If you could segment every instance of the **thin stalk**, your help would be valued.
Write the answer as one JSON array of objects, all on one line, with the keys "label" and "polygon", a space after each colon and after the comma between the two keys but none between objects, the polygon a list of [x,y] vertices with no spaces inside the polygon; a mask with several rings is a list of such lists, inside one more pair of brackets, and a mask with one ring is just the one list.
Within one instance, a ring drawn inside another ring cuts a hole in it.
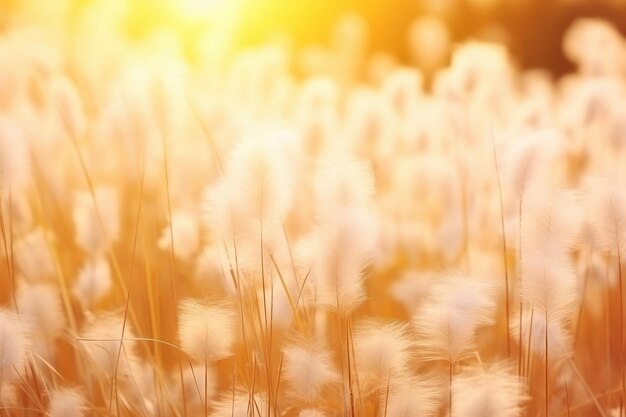
[{"label": "thin stalk", "polygon": [[623,296],[623,284],[621,262],[621,251],[619,245],[619,239],[618,242],[618,246],[617,255],[618,267],[619,289],[619,297],[620,319],[620,350],[619,348],[621,359],[621,376],[622,398],[622,404],[626,399],[626,367],[624,351],[624,319]]},{"label": "thin stalk", "polygon": [[389,375],[387,384],[386,388],[385,401],[384,413],[383,417],[387,417],[388,404],[390,385],[390,379],[391,375]]},{"label": "thin stalk", "polygon": [[570,407],[569,392],[567,376],[565,376],[565,393],[566,399],[567,413],[567,417],[570,417]]},{"label": "thin stalk", "polygon": [[[574,334],[573,351],[575,351],[578,343],[580,331],[583,312],[584,310],[585,296],[588,284],[588,275],[589,274],[585,273],[583,279],[583,287],[581,293],[581,297],[577,319]],[[595,274],[595,270],[593,267],[593,259],[590,251],[587,262],[592,265],[591,269]]]},{"label": "thin stalk", "polygon": [[503,256],[505,275],[505,287],[506,297],[505,301],[506,315],[507,353],[507,358],[510,358],[511,350],[510,321],[510,305],[508,264],[507,253],[507,248],[504,217],[504,208],[500,175],[494,137],[493,126],[491,130],[492,136],[492,144],[493,152],[499,196],[501,229],[502,237]]},{"label": "thin stalk", "polygon": [[113,376],[113,381],[109,398],[109,414],[111,411],[111,404],[113,393],[115,390],[116,403],[116,407],[119,407],[117,396],[117,375],[121,353],[123,349],[123,344],[129,311],[133,280],[136,256],[138,236],[138,232],[143,203],[143,196],[144,176],[142,176],[139,199],[136,217],[136,223],[133,240],[133,250],[129,274],[129,284],[126,298],[123,321],[119,347],[117,354]]},{"label": "thin stalk", "polygon": [[529,329],[529,334],[528,338],[527,351],[525,376],[529,378],[530,378],[531,374],[530,369],[531,356],[532,352],[531,346],[533,329],[534,321],[534,306],[531,310]]},{"label": "thin stalk", "polygon": [[281,414],[277,411],[279,410],[278,403],[278,394],[279,392],[281,379],[283,363],[284,359],[284,351],[285,350],[281,351],[281,355],[279,364],[277,380],[275,392],[274,397],[274,416],[277,416]]},{"label": "thin stalk", "polygon": [[207,417],[208,415],[208,361],[207,356],[205,350],[204,371],[204,416]]},{"label": "thin stalk", "polygon": [[344,318],[344,322],[346,326],[346,349],[347,357],[348,379],[349,388],[350,406],[350,413],[351,417],[355,417],[355,413],[354,396],[352,386],[352,369],[351,371],[352,366],[351,361],[350,344],[349,329],[347,325],[347,319]]},{"label": "thin stalk", "polygon": [[449,363],[449,415],[452,416],[452,393],[453,373],[453,363],[452,358],[450,358]]},{"label": "thin stalk", "polygon": [[[518,260],[519,282],[521,282],[523,277],[522,256],[523,252],[522,243],[522,224],[523,204],[524,186],[522,188],[518,205],[518,216],[519,220],[518,227]],[[520,338],[520,347],[518,351],[518,377],[521,378],[522,376],[523,342],[521,337],[523,328],[523,305],[521,299],[520,302],[519,332]],[[530,350],[530,345],[528,345],[528,349]],[[531,320],[531,327],[532,325],[532,318]]]},{"label": "thin stalk", "polygon": [[546,308],[545,317],[545,411],[546,417],[549,417],[549,352],[548,323],[547,310]]},{"label": "thin stalk", "polygon": [[12,298],[17,314],[19,311],[16,299],[16,287],[14,271],[13,246],[12,221],[12,213],[11,208],[12,204],[11,199],[11,192],[9,189],[9,224],[10,222],[8,237],[5,229],[5,223],[3,206],[2,201],[2,189],[0,189],[0,229],[2,234],[4,253],[12,287]]}]

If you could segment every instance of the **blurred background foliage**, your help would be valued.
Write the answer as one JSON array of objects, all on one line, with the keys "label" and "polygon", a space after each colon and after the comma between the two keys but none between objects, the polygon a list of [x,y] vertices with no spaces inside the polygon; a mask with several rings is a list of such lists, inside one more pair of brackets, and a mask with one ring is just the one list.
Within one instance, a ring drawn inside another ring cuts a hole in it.
[{"label": "blurred background foliage", "polygon": [[[561,41],[564,31],[578,17],[600,17],[613,23],[622,33],[626,33],[626,0],[126,0],[107,0],[113,7],[118,8],[124,16],[121,30],[131,38],[142,39],[159,31],[172,29],[178,33],[186,56],[191,61],[198,59],[198,44],[207,30],[217,26],[228,27],[229,37],[222,40],[233,50],[259,45],[270,40],[279,40],[297,48],[307,46],[332,44],[334,29],[338,20],[347,14],[358,15],[367,28],[366,47],[369,53],[384,51],[402,63],[414,62],[409,34],[416,20],[426,17],[439,23],[446,29],[446,37],[452,44],[471,39],[495,41],[505,44],[520,67],[548,69],[557,76],[572,70],[573,66],[563,55]],[[0,0],[0,30],[22,20],[32,22],[34,17],[44,20],[56,19],[56,23],[67,29],[86,8],[100,0]],[[446,60],[439,65],[449,64]]]}]

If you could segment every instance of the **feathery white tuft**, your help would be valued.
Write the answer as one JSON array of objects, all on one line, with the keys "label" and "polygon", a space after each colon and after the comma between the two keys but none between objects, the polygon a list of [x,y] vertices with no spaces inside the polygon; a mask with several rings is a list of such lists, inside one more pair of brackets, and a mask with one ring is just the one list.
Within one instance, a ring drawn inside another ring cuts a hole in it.
[{"label": "feathery white tuft", "polygon": [[377,225],[375,219],[368,211],[360,209],[345,209],[336,211],[317,228],[314,240],[318,252],[313,265],[313,272],[318,295],[318,302],[337,310],[340,315],[347,315],[362,303],[366,297],[363,272],[371,261],[377,240]]},{"label": "feathery white tuft", "polygon": [[233,354],[233,348],[235,336],[235,314],[227,305],[218,303],[209,303],[191,299],[186,299],[179,302],[178,336],[182,350],[195,360],[202,363],[206,361],[213,362],[227,357]]},{"label": "feathery white tuft", "polygon": [[28,332],[27,327],[17,314],[11,311],[0,308],[0,386],[15,381],[25,370],[29,345],[27,336]]},{"label": "feathery white tuft", "polygon": [[[524,308],[523,313],[521,340],[519,328],[520,318],[518,313],[512,316],[511,321],[511,333],[516,340],[526,347],[530,340],[530,351],[540,357],[545,359],[546,345],[546,318],[542,311],[529,308]],[[551,362],[556,362],[562,359],[571,353],[572,349],[573,338],[571,332],[563,321],[555,320],[549,321],[547,327],[548,357]]]},{"label": "feathery white tuft", "polygon": [[159,248],[169,251],[172,247],[172,240],[174,244],[174,253],[176,257],[182,260],[188,260],[197,252],[199,244],[200,238],[198,223],[196,217],[191,213],[183,211],[174,211],[171,217],[171,221],[170,225],[164,228],[158,241]]},{"label": "feathery white tuft", "polygon": [[585,200],[586,219],[590,227],[593,239],[593,243],[597,248],[608,251],[613,251],[616,255],[618,250],[623,257],[626,238],[626,185],[617,180],[603,179],[594,178],[592,179],[587,179],[583,185]]},{"label": "feathery white tuft", "polygon": [[55,273],[55,263],[52,251],[50,245],[53,238],[52,232],[38,228],[33,231],[19,240],[15,245],[15,258],[18,269],[26,280],[33,282],[40,281],[53,277]]},{"label": "feathery white tuft", "polygon": [[101,299],[108,293],[112,285],[111,271],[107,259],[100,256],[93,259],[87,260],[80,270],[77,278],[72,290],[72,294],[80,303],[84,309],[90,309]]},{"label": "feathery white tuft", "polygon": [[357,373],[362,384],[376,384],[375,388],[385,387],[387,383],[394,383],[396,379],[407,374],[410,366],[410,361],[413,353],[412,349],[414,345],[408,333],[408,325],[401,322],[385,321],[373,319],[366,319],[355,327],[353,338]]},{"label": "feathery white tuft", "polygon": [[487,369],[465,370],[456,377],[452,386],[453,410],[452,417],[518,417],[523,415],[523,405],[526,400],[522,383],[516,375],[510,373],[506,368],[496,364]]},{"label": "feathery white tuft", "polygon": [[109,250],[110,246],[118,240],[120,232],[120,227],[119,210],[120,206],[118,194],[113,187],[98,187],[94,190],[95,200],[90,192],[77,192],[75,196],[73,212],[73,216],[75,231],[75,241],[88,255],[99,255]]},{"label": "feathery white tuft", "polygon": [[496,305],[496,287],[488,281],[469,278],[454,273],[442,278],[432,286],[430,296],[426,302],[421,305],[413,319],[413,324],[417,331],[418,336],[417,343],[421,359],[426,360],[443,360],[455,363],[471,354],[476,348],[476,332],[479,327],[493,324]]},{"label": "feathery white tuft", "polygon": [[47,343],[51,343],[62,331],[66,325],[66,321],[63,311],[59,292],[55,286],[47,284],[28,284],[20,287],[17,292],[16,299],[20,318],[27,321],[33,338],[41,338]]},{"label": "feathery white tuft", "polygon": [[200,253],[196,259],[194,274],[197,282],[203,286],[211,286],[216,285],[220,288],[223,288],[228,294],[232,295],[236,294],[236,289],[233,277],[231,276],[229,263],[223,247],[217,245],[207,245]]},{"label": "feathery white tuft", "polygon": [[321,394],[325,388],[339,380],[339,375],[333,366],[331,354],[319,343],[295,345],[286,347],[284,351],[283,377],[290,387],[289,394],[296,398],[312,403],[321,399]]},{"label": "feathery white tuft", "polygon": [[374,194],[374,178],[371,166],[368,162],[343,155],[335,154],[327,156],[319,162],[316,168],[314,189],[317,215],[320,220],[333,215],[334,211],[349,207],[369,207]]},{"label": "feathery white tuft", "polygon": [[2,116],[0,120],[0,194],[25,186],[29,182],[30,169],[28,153],[27,141],[19,125],[9,118]]},{"label": "feathery white tuft", "polygon": [[212,417],[248,417],[251,415],[257,415],[261,416],[266,414],[267,410],[267,396],[262,393],[255,393],[251,396],[247,391],[243,390],[232,394],[233,393],[224,395],[216,402],[212,404],[213,411],[211,414]]},{"label": "feathery white tuft", "polygon": [[414,376],[390,385],[388,394],[386,389],[380,391],[379,406],[379,415],[385,415],[388,417],[434,417],[438,415],[438,411],[441,401],[443,383],[439,380],[431,377]]},{"label": "feathery white tuft", "polygon": [[241,220],[236,210],[236,193],[227,181],[221,180],[213,186],[206,188],[202,195],[201,214],[201,218],[204,224],[210,232],[214,235],[214,240],[221,246],[226,244],[229,249],[236,244],[241,235]]},{"label": "feathery white tuft", "polygon": [[83,394],[74,389],[60,389],[52,392],[50,396],[50,403],[48,409],[48,413],[49,417],[81,417],[84,415],[86,407],[85,400]]},{"label": "feathery white tuft", "polygon": [[580,228],[580,216],[573,194],[561,192],[550,192],[546,190],[535,190],[528,194],[524,207],[524,220],[522,226],[522,260],[518,261],[521,277],[521,296],[524,301],[536,309],[535,314],[544,315],[549,323],[573,319],[578,303],[578,291],[571,252],[579,236]]},{"label": "feathery white tuft", "polygon": [[530,134],[524,135],[516,139],[505,151],[503,165],[504,170],[503,175],[507,186],[504,190],[509,190],[513,202],[517,203],[522,193],[536,182],[548,180],[548,168],[551,167],[551,161],[558,153],[559,142],[560,138],[556,132],[549,130],[542,130]]},{"label": "feathery white tuft", "polygon": [[233,193],[234,212],[237,216],[237,220],[243,224],[246,236],[258,241],[261,232],[264,240],[271,238],[271,233],[281,226],[292,206],[293,194],[293,184],[285,144],[277,138],[269,136],[260,139],[248,138],[237,145],[226,168],[226,180]]}]

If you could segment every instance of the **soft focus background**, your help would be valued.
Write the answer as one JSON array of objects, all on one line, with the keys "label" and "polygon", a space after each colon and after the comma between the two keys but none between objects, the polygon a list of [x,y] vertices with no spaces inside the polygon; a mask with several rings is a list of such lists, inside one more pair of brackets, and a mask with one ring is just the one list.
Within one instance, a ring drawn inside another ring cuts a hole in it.
[{"label": "soft focus background", "polygon": [[0,417],[170,416],[255,417],[625,417],[626,413],[626,336],[623,273],[626,263],[626,1],[438,0],[411,1],[193,0],[0,0]]},{"label": "soft focus background", "polygon": [[[196,35],[209,28],[228,26],[229,37],[223,41],[235,48],[254,46],[276,38],[287,40],[294,46],[326,45],[332,42],[332,32],[338,20],[346,14],[357,13],[367,26],[367,48],[369,52],[393,53],[394,58],[404,63],[415,62],[416,56],[410,40],[411,27],[427,17],[429,26],[424,31],[436,38],[443,36],[452,43],[471,39],[490,40],[506,44],[516,61],[524,68],[546,68],[559,76],[574,67],[562,52],[561,39],[567,27],[578,17],[598,17],[613,23],[623,34],[626,30],[626,1],[622,0],[343,0],[339,1],[243,0],[114,0],[105,3],[121,12],[120,30],[132,38],[142,39],[156,31],[171,29],[182,35],[186,55],[192,60],[197,60],[203,46]],[[78,18],[90,4],[97,3],[84,0],[33,1],[29,0],[0,0],[0,28],[23,21],[53,23],[67,29],[76,24]]]}]

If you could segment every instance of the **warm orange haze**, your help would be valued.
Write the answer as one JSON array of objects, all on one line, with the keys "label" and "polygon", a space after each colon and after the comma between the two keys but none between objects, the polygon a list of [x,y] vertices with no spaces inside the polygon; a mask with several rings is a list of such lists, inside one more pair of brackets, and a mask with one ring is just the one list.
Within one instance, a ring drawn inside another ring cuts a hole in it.
[{"label": "warm orange haze", "polygon": [[225,0],[103,0],[25,1],[0,0],[0,417],[140,416],[145,417],[626,417],[626,309],[626,37],[626,4],[618,0],[545,0],[541,15],[536,0],[462,0],[366,2]]}]

